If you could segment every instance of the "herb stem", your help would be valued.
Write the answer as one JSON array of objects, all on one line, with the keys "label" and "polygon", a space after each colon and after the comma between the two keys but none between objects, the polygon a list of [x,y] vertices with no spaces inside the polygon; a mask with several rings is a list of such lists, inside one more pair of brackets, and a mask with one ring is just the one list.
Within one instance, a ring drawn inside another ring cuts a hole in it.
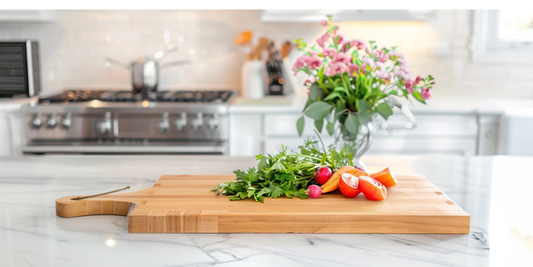
[{"label": "herb stem", "polygon": [[120,191],[125,190],[130,188],[130,186],[126,186],[126,187],[119,189],[103,193],[92,195],[71,198],[71,200],[79,200],[94,197],[98,196],[105,195],[113,193]]}]

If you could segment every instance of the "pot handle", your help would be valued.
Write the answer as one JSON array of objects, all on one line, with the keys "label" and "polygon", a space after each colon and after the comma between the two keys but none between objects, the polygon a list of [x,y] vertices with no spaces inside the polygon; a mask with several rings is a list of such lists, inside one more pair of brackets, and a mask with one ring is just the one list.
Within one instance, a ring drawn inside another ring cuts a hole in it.
[{"label": "pot handle", "polygon": [[110,58],[108,57],[105,58],[105,63],[106,67],[110,67],[111,65],[111,64],[124,68],[128,70],[130,70],[130,65],[127,64]]},{"label": "pot handle", "polygon": [[160,69],[163,69],[168,67],[177,66],[183,66],[190,65],[193,63],[189,60],[179,60],[181,61],[176,61],[165,63],[160,65]]}]

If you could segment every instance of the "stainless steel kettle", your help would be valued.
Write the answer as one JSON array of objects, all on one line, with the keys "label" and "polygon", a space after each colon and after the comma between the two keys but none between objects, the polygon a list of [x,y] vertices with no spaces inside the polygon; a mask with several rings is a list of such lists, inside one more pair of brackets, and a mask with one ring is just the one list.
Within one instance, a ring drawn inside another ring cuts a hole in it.
[{"label": "stainless steel kettle", "polygon": [[[129,70],[131,74],[131,81],[134,93],[140,92],[144,94],[151,92],[157,91],[157,89],[159,78],[159,70],[162,69],[173,66],[183,66],[192,64],[189,60],[184,60],[171,62],[163,64],[159,66],[158,62],[145,55],[141,55],[140,60],[133,61],[128,64],[106,57],[105,63],[108,67],[112,64],[122,67]],[[162,57],[162,51],[155,55],[160,55],[159,58]]]}]

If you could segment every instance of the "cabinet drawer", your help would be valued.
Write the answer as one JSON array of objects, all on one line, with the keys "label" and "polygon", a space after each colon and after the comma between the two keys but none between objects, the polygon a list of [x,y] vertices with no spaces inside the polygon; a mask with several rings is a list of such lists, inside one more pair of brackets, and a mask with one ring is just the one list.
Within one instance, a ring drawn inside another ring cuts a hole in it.
[{"label": "cabinet drawer", "polygon": [[[299,114],[266,114],[264,122],[264,131],[266,136],[288,136],[293,137],[298,136],[298,132],[296,126],[296,122],[302,115],[298,113]],[[314,120],[313,120],[305,116],[305,124],[304,131],[302,136],[316,136],[313,129],[315,129]],[[324,124],[323,133],[326,132]]]},{"label": "cabinet drawer", "polygon": [[[477,121],[475,115],[415,115],[416,122],[412,123],[402,114],[397,113],[389,118],[387,125],[392,128],[392,132],[389,134],[385,127],[385,122],[381,117],[377,116],[374,124],[376,129],[375,136],[477,136]],[[298,135],[296,127],[296,123],[302,114],[265,114],[264,128],[266,136],[280,136],[293,137]],[[315,128],[313,120],[305,116],[305,124],[303,136],[315,136],[313,129]],[[328,135],[324,125],[322,136]]]},{"label": "cabinet drawer", "polygon": [[[364,155],[474,155],[476,152],[476,139],[471,137],[458,138],[448,137],[415,138],[411,137],[407,138],[402,137],[396,138],[385,138],[375,137],[368,152]],[[274,153],[280,150],[282,144],[290,150],[295,150],[304,143],[302,138],[273,138],[265,140],[264,152],[269,153]],[[334,138],[322,138],[326,147],[335,142]]]},{"label": "cabinet drawer", "polygon": [[437,155],[451,154],[456,155],[476,155],[477,139],[474,137],[383,137],[375,136],[370,148],[366,155],[414,155],[418,154],[422,155],[426,155],[430,154]]},{"label": "cabinet drawer", "polygon": [[[416,121],[415,123],[411,123],[403,114],[396,114],[388,118],[387,125],[385,125],[385,120],[376,120],[375,125],[376,127],[375,136],[470,136],[474,137],[477,136],[478,127],[477,124],[477,119],[475,115],[415,115]],[[392,132],[390,133],[386,130],[386,126],[391,128]]]}]

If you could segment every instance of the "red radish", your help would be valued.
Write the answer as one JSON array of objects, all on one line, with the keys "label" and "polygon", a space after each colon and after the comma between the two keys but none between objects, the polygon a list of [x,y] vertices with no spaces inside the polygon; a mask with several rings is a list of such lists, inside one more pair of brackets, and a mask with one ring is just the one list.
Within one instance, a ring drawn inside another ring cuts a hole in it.
[{"label": "red radish", "polygon": [[355,167],[355,168],[362,171],[367,172],[367,171],[360,167],[356,166]]},{"label": "red radish", "polygon": [[314,178],[317,183],[321,184],[321,185],[326,183],[331,177],[333,173],[331,169],[331,168],[327,167],[322,167],[317,170],[314,175]]},{"label": "red radish", "polygon": [[322,194],[322,190],[319,186],[315,185],[310,185],[306,191],[305,192],[312,198],[317,198]]}]

